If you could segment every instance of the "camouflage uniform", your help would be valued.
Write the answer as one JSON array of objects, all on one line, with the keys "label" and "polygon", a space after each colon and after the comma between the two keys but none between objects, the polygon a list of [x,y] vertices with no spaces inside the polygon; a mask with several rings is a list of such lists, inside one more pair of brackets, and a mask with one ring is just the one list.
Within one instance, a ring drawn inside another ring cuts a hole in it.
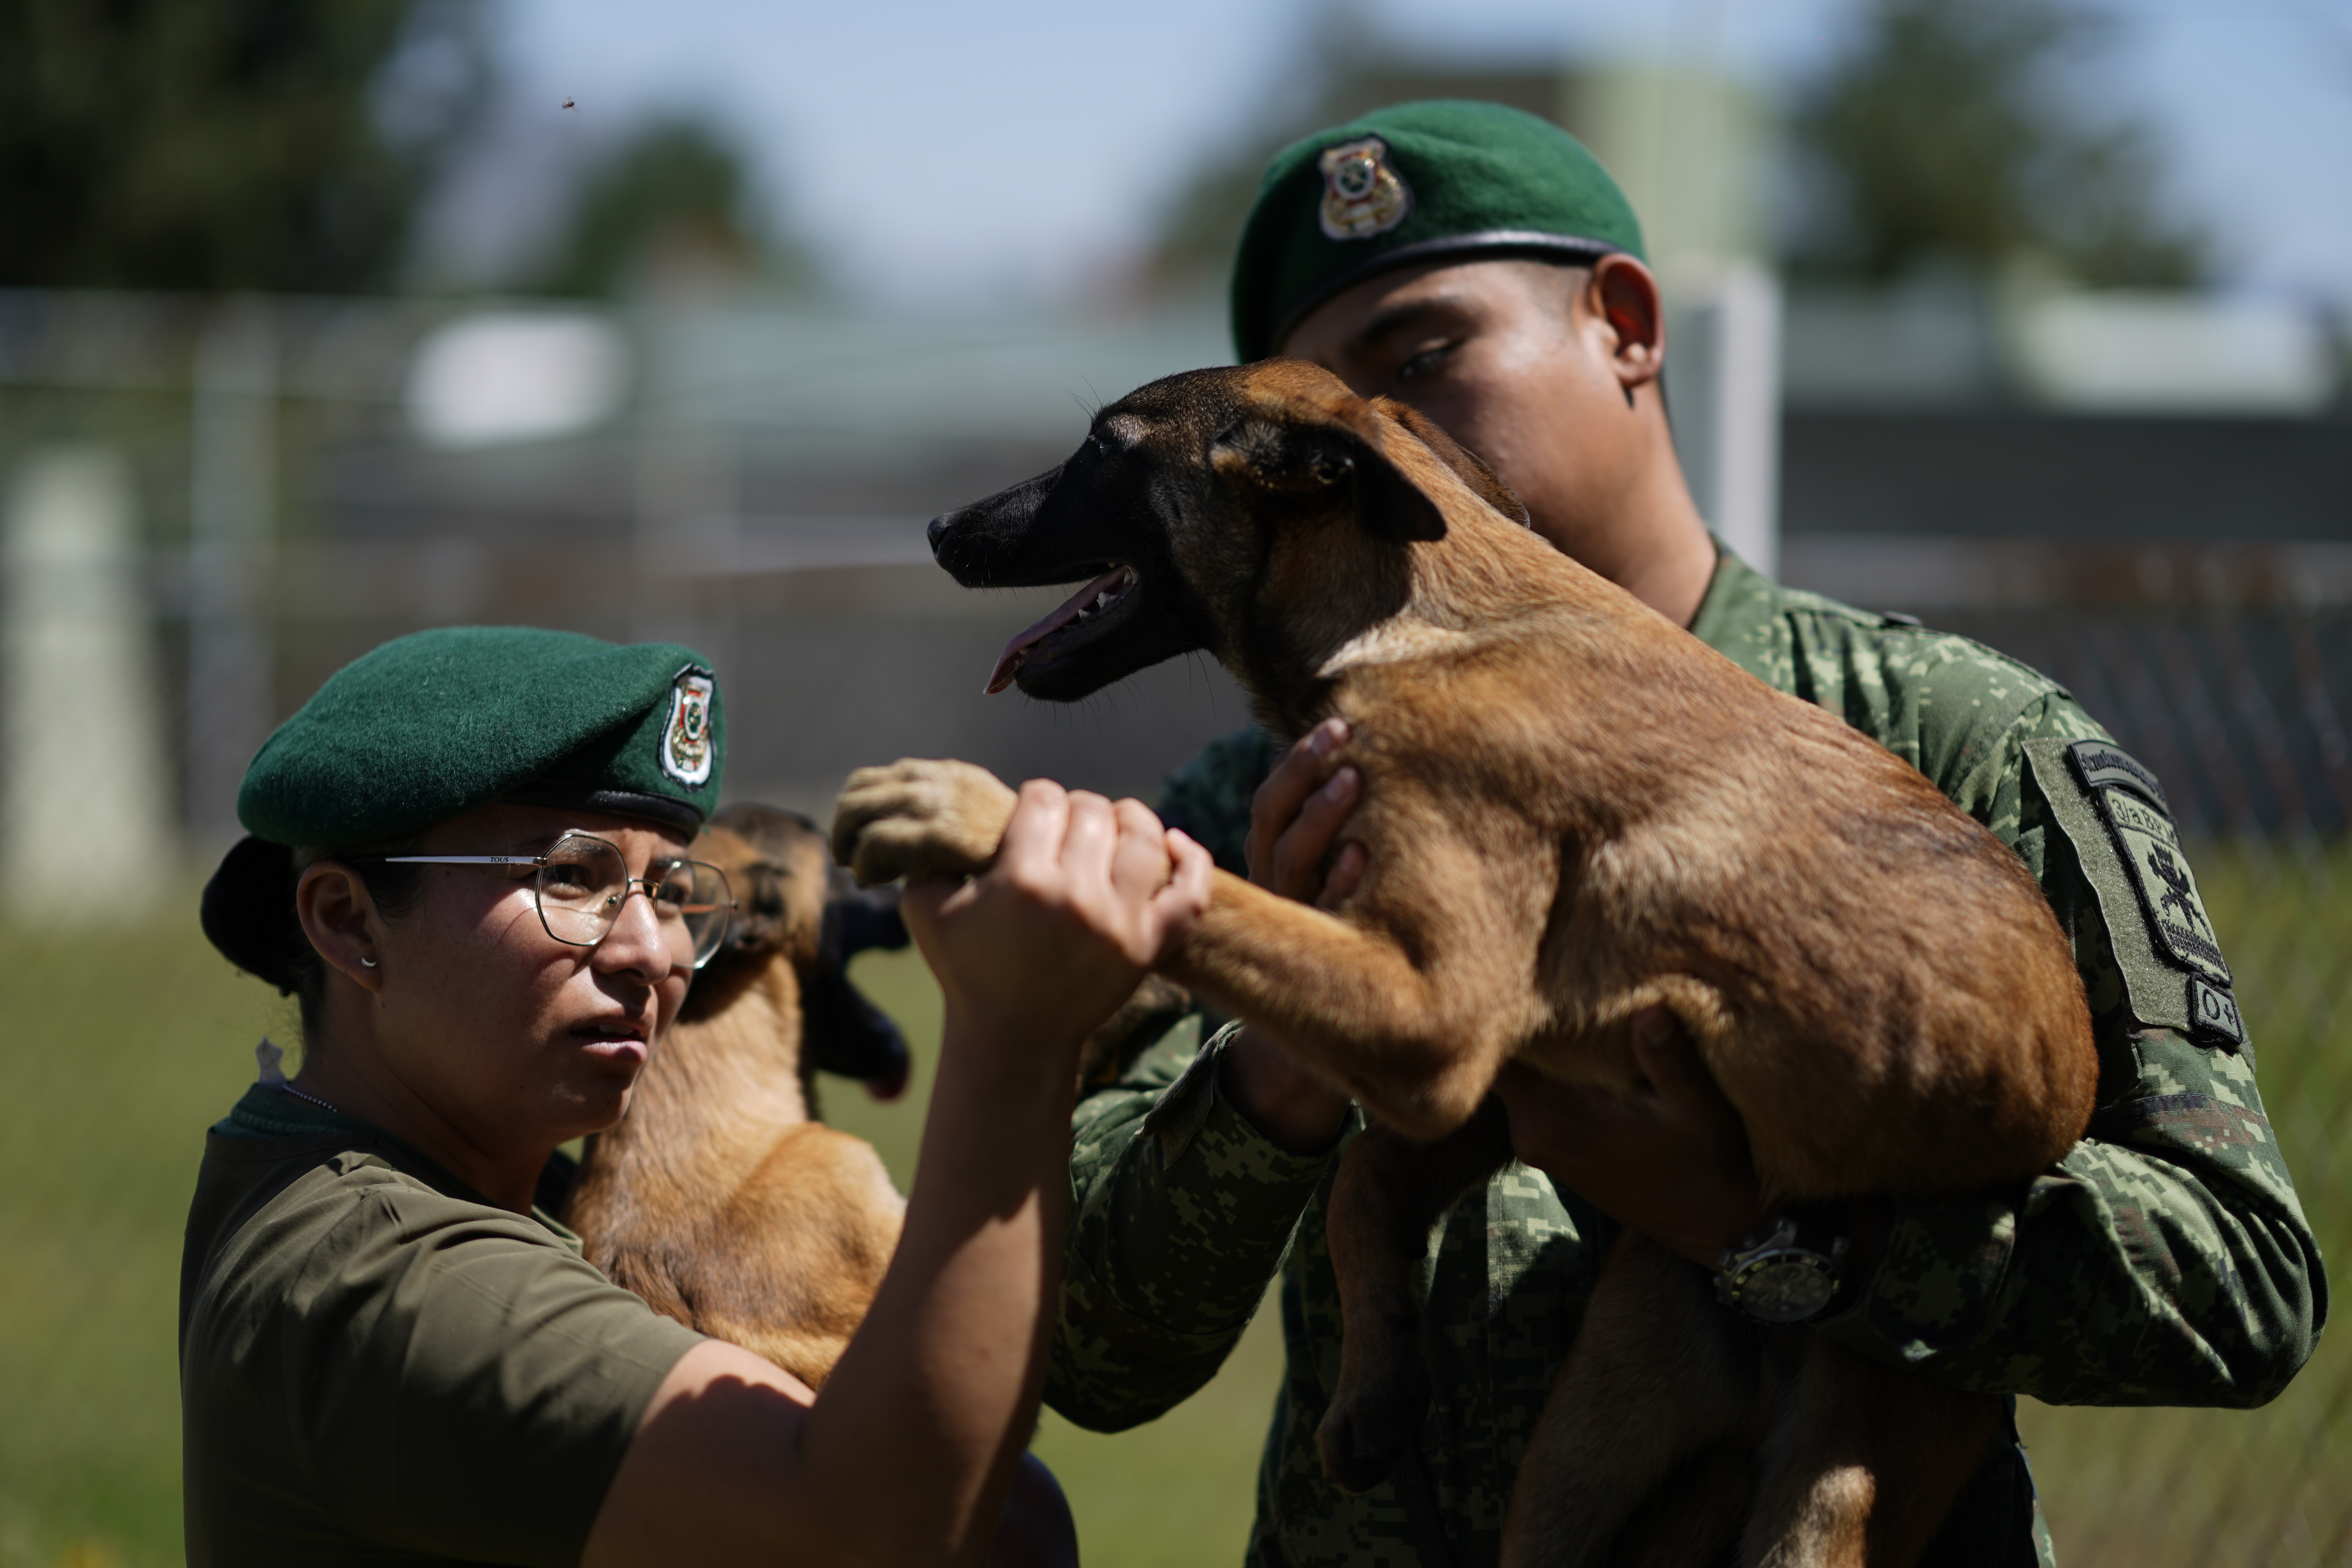
[{"label": "camouflage uniform", "polygon": [[[2089,1137],[2028,1186],[1976,1198],[1904,1203],[1876,1275],[1853,1283],[1815,1329],[1864,1353],[1969,1387],[2060,1403],[2256,1405],[2274,1396],[2308,1356],[2326,1313],[2325,1280],[2315,1244],[2261,1106],[2242,1029],[2198,1029],[2182,999],[2192,967],[2164,958],[2148,916],[2201,922],[2193,892],[2140,881],[2148,901],[2133,904],[2127,857],[2091,828],[2095,792],[2064,768],[2068,743],[2109,739],[2061,687],[1980,645],[1776,586],[1726,554],[1691,629],[1759,678],[1839,714],[1920,769],[2028,862],[2074,939],[2102,1052],[2098,1107]],[[1322,1481],[1313,1436],[1337,1376],[1340,1327],[1319,1194],[1333,1157],[1289,1155],[1261,1137],[1215,1089],[1222,1033],[1206,1043],[1193,1016],[1142,1054],[1119,1083],[1085,1100],[1075,1117],[1072,1175],[1076,1206],[1046,1400],[1079,1426],[1116,1431],[1155,1418],[1214,1374],[1279,1270],[1287,1363],[1262,1464],[1250,1565],[1416,1563],[1394,1487],[1349,1497]],[[1435,1394],[1419,1441],[1456,1563],[1492,1563],[1514,1472],[1616,1226],[1579,1196],[1516,1163],[1444,1218],[1423,1268],[1423,1343]],[[2051,1551],[2012,1424],[1927,1557],[1937,1565],[2049,1563]],[[1169,783],[1161,808],[1238,872],[1251,798],[1278,749],[1254,731],[1218,741]],[[2163,878],[2187,875],[2151,838]]]}]

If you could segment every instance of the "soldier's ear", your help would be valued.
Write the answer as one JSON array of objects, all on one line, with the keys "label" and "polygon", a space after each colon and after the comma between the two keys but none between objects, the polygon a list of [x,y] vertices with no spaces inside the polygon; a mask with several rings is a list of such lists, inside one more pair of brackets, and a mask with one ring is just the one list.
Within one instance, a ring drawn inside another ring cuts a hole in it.
[{"label": "soldier's ear", "polygon": [[1372,537],[1391,542],[1442,540],[1446,531],[1445,519],[1437,505],[1361,433],[1337,419],[1302,419],[1252,413],[1221,434],[1212,445],[1212,467],[1260,490],[1305,498],[1319,495],[1339,497],[1344,489],[1360,526]]}]

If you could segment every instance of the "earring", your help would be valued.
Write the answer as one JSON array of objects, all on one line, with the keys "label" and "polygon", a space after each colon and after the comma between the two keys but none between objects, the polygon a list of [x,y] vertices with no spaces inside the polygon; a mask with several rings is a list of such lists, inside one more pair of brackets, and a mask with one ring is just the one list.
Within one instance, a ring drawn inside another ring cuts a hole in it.
[{"label": "earring", "polygon": [[360,961],[364,967],[373,968],[377,967],[377,961],[362,955]]}]

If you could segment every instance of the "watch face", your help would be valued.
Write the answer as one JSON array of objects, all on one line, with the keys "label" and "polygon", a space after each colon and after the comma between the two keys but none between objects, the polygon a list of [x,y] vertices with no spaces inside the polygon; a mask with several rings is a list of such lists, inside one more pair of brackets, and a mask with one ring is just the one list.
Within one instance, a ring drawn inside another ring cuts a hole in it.
[{"label": "watch face", "polygon": [[1787,1323],[1805,1321],[1819,1312],[1834,1293],[1835,1282],[1825,1259],[1814,1254],[1783,1252],[1760,1258],[1738,1279],[1738,1307],[1749,1316],[1764,1322]]}]

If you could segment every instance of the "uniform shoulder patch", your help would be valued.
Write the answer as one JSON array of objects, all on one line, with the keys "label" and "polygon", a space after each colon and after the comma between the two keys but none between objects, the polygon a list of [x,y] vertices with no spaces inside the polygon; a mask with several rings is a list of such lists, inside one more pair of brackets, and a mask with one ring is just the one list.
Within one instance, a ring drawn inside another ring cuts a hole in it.
[{"label": "uniform shoulder patch", "polygon": [[2084,740],[2069,747],[2074,767],[2085,784],[2093,788],[2121,787],[2136,791],[2169,816],[2168,800],[2154,774],[2133,758],[2107,742]]},{"label": "uniform shoulder patch", "polygon": [[2176,1030],[2185,1038],[2192,1032],[2186,982],[2189,979],[2159,951],[2132,876],[2095,798],[2099,792],[2085,784],[2074,763],[2069,741],[2039,737],[2022,743],[2032,778],[2046,800],[2053,823],[2071,847],[2095,900],[2112,956],[2126,990],[2129,1010],[2141,1025]]},{"label": "uniform shoulder patch", "polygon": [[2248,1045],[2243,1021],[2232,995],[2197,975],[2190,975],[2188,986],[2189,1013],[2196,1033],[2204,1037],[2217,1037],[2242,1050]]},{"label": "uniform shoulder patch", "polygon": [[1390,163],[1389,145],[1378,136],[1368,136],[1325,149],[1318,160],[1326,187],[1318,212],[1322,233],[1332,240],[1366,239],[1395,228],[1409,217],[1413,204],[1410,188]]},{"label": "uniform shoulder patch", "polygon": [[2171,964],[2223,989],[2233,983],[2201,901],[2164,796],[2152,773],[2118,749],[2104,742],[2074,742],[2068,749],[2076,773],[2090,793],[2119,850],[2160,952]]}]

